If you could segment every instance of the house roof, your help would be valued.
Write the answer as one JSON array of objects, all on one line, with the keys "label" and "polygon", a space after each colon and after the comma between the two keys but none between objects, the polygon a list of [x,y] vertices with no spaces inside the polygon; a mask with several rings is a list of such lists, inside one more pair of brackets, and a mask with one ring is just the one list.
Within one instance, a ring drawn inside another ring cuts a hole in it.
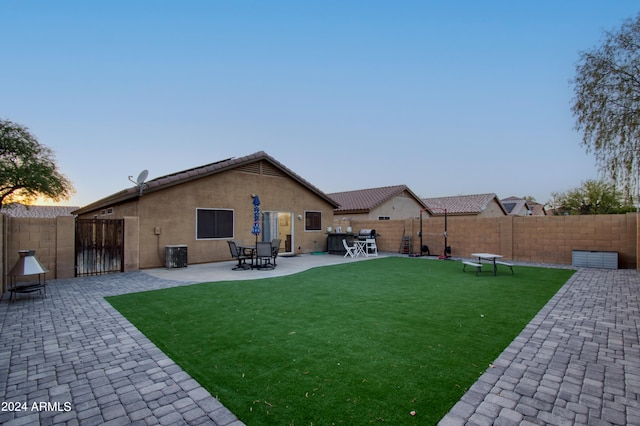
[{"label": "house roof", "polygon": [[533,202],[529,202],[529,205],[532,211],[534,216],[538,216],[547,215],[544,205],[539,203]]},{"label": "house roof", "polygon": [[530,210],[527,200],[517,197],[512,196],[502,199],[501,201],[504,207],[508,214],[513,215],[517,214],[519,212],[523,209]]},{"label": "house roof", "polygon": [[147,193],[159,191],[170,187],[238,168],[256,162],[265,161],[329,203],[336,208],[338,204],[326,194],[263,151],[237,158],[231,158],[174,173],[156,178],[145,182],[142,193],[137,185],[113,194],[79,209],[72,213],[81,214],[138,198]]},{"label": "house roof", "polygon": [[434,215],[443,215],[446,209],[446,214],[461,215],[465,215],[479,214],[484,211],[491,201],[495,200],[506,216],[507,212],[495,193],[488,193],[486,194],[481,194],[463,195],[443,197],[427,198],[422,199]]},{"label": "house roof", "polygon": [[76,206],[49,206],[35,205],[29,206],[18,203],[13,203],[2,206],[2,212],[11,217],[40,218],[53,218],[61,216],[73,216],[73,212],[79,208]]},{"label": "house roof", "polygon": [[333,193],[327,194],[340,205],[334,212],[347,213],[366,213],[406,191],[416,200],[416,202],[426,209],[427,207],[422,200],[416,195],[405,185],[390,186]]},{"label": "house roof", "polygon": [[531,212],[531,215],[538,216],[542,216],[547,214],[545,210],[544,205],[533,201],[528,201],[518,197],[512,196],[501,200],[505,208],[510,215],[513,211],[517,211],[521,208],[524,207]]}]

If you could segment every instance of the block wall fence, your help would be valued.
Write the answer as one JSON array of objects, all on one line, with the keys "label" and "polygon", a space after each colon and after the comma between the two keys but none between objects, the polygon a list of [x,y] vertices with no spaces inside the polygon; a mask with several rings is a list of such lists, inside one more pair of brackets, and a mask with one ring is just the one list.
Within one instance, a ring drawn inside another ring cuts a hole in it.
[{"label": "block wall fence", "polygon": [[[605,251],[618,251],[620,269],[638,269],[638,245],[640,238],[638,227],[638,212],[618,215],[550,216],[510,216],[489,218],[461,216],[451,216],[447,218],[447,245],[451,247],[453,257],[470,258],[472,252],[488,252],[500,254],[509,260],[542,263],[570,265],[572,261],[572,250]],[[372,220],[337,221],[334,226],[341,226],[343,230],[350,225],[355,233],[360,229],[375,229],[380,236],[377,242],[379,251],[399,252],[403,236],[412,237],[412,249],[415,254],[420,252],[420,219],[415,219],[380,221]],[[422,244],[427,245],[432,255],[444,254],[444,241],[445,219],[439,216],[422,219]]]},{"label": "block wall fence", "polygon": [[[75,277],[75,218],[70,216],[51,218],[16,218],[0,214],[0,220],[2,224],[0,228],[0,246],[1,250],[0,269],[2,273],[2,282],[0,286],[0,296],[6,292],[9,281],[8,275],[19,258],[18,250],[35,250],[35,256],[47,271],[45,276],[47,280],[62,278],[70,278]],[[124,217],[125,241],[124,271],[133,271],[139,269],[139,222],[137,217]],[[25,277],[22,281],[32,281],[35,277]]]},{"label": "block wall fence", "polygon": [[[471,252],[492,252],[501,254],[508,260],[570,265],[572,260],[572,250],[617,251],[619,258],[619,267],[625,269],[638,269],[640,232],[638,228],[638,212],[621,215],[555,216],[526,217],[512,216],[492,218],[452,216],[447,218],[447,245],[451,247],[453,257],[470,257]],[[74,277],[75,263],[75,221],[74,217],[42,218],[15,218],[0,214],[0,244],[2,280],[1,293],[6,291],[9,272],[18,259],[18,250],[36,250],[36,256],[47,270],[46,279],[67,278]],[[412,253],[420,253],[420,229],[422,221],[422,244],[428,246],[432,256],[444,253],[444,230],[445,222],[443,217],[424,217],[421,222],[419,218],[382,221],[374,220],[334,221],[334,228],[340,225],[344,231],[350,225],[355,233],[360,229],[375,229],[379,235],[378,248],[384,252],[401,252],[402,236],[411,237]],[[125,222],[125,271],[137,270],[139,263],[138,217],[126,217]]]}]

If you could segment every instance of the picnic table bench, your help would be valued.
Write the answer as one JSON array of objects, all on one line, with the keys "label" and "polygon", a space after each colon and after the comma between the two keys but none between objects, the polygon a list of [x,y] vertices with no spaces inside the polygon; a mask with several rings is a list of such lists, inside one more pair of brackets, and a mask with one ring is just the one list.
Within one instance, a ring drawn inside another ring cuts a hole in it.
[{"label": "picnic table bench", "polygon": [[496,266],[497,265],[500,265],[508,267],[511,271],[512,275],[514,274],[513,268],[513,264],[511,263],[506,262],[502,261],[495,261]]},{"label": "picnic table bench", "polygon": [[476,268],[476,275],[478,275],[481,270],[483,264],[469,261],[463,261],[463,272],[465,272],[465,270],[466,266],[470,266]]}]

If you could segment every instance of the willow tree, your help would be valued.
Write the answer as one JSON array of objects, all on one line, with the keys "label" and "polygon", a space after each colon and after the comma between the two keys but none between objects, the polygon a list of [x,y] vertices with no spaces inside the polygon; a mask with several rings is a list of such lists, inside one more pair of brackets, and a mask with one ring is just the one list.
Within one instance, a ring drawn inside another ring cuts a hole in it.
[{"label": "willow tree", "polygon": [[576,119],[576,128],[583,133],[582,144],[589,153],[594,153],[597,164],[601,171],[619,185],[627,202],[631,202],[634,193],[638,193],[638,181],[640,146],[640,15],[634,19],[625,20],[617,31],[606,32],[602,45],[580,53],[580,59],[576,66],[576,76],[572,82],[575,95],[572,107],[572,111]]},{"label": "willow tree", "polygon": [[8,120],[0,119],[0,206],[13,202],[18,202],[29,205],[39,197],[57,201],[68,199],[74,192],[73,185],[58,169],[51,149],[39,143],[37,139],[26,127]]}]

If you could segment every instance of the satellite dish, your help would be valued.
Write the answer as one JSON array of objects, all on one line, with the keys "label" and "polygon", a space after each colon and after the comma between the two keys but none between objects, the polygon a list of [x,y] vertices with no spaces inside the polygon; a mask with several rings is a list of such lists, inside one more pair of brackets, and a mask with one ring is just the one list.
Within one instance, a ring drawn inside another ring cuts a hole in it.
[{"label": "satellite dish", "polygon": [[136,181],[138,185],[143,185],[148,176],[148,170],[144,169],[139,175]]},{"label": "satellite dish", "polygon": [[129,177],[128,177],[130,181],[134,183],[138,186],[140,195],[142,195],[143,190],[145,186],[145,183],[144,183],[148,176],[148,170],[144,169],[138,176],[135,182],[130,175]]}]

